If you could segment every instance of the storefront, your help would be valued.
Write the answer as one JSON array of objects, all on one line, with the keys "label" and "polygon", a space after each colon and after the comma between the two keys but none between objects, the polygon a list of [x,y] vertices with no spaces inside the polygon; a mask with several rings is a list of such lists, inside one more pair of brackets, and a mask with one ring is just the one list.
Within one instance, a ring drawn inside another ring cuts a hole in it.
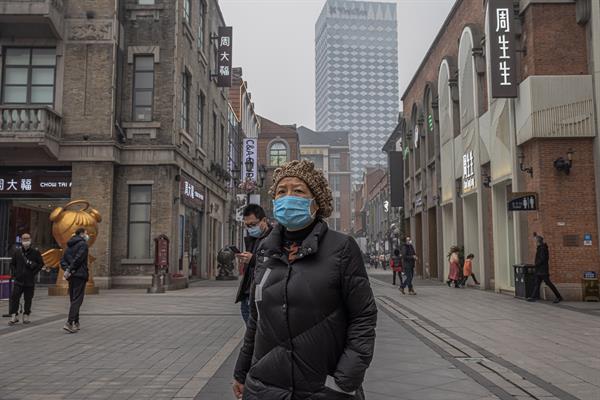
[{"label": "storefront", "polygon": [[191,279],[195,279],[208,278],[202,271],[203,250],[202,243],[203,239],[204,215],[206,200],[206,190],[203,185],[187,175],[182,174],[180,184],[180,193],[181,205],[179,219],[179,234],[178,265],[179,273]]},{"label": "storefront", "polygon": [[[30,233],[34,245],[42,252],[58,247],[52,235],[52,224],[49,218],[50,214],[55,208],[63,206],[70,201],[71,187],[71,169],[37,168],[33,169],[15,168],[1,168],[0,173],[0,257],[7,257],[15,247],[20,245],[20,238],[23,233]],[[55,274],[41,273],[40,282],[50,282],[56,279]]]}]

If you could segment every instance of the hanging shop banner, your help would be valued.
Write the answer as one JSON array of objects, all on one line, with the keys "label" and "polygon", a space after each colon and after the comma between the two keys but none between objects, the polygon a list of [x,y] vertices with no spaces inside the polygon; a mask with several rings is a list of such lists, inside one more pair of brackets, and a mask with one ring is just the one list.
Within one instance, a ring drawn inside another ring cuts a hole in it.
[{"label": "hanging shop banner", "polygon": [[217,64],[218,68],[217,75],[217,87],[231,87],[232,77],[231,75],[232,71],[232,27],[219,27],[218,34],[218,55]]},{"label": "hanging shop banner", "polygon": [[392,151],[388,153],[388,157],[390,168],[390,198],[392,207],[400,207],[404,206],[404,164],[402,151]]},{"label": "hanging shop banner", "polygon": [[489,6],[488,21],[490,29],[491,77],[492,98],[515,98],[518,94],[517,67],[516,66],[516,50],[514,9],[513,0],[489,0]]},{"label": "hanging shop banner", "polygon": [[538,208],[538,204],[537,193],[529,192],[516,192],[511,194],[511,199],[508,203],[508,211],[536,211]]},{"label": "hanging shop banner", "polygon": [[255,138],[247,138],[243,140],[243,151],[242,172],[242,176],[243,180],[247,180],[257,182],[257,176],[258,140]]},{"label": "hanging shop banner", "polygon": [[469,151],[469,152],[463,155],[463,192],[468,192],[474,189],[476,185],[475,182],[474,159],[474,155],[473,151]]},{"label": "hanging shop banner", "polygon": [[19,198],[32,197],[55,198],[70,198],[72,182],[70,170],[60,171],[38,170],[8,171],[6,172],[0,170],[0,198],[21,197]]},{"label": "hanging shop banner", "polygon": [[183,204],[189,207],[194,208],[200,210],[204,210],[205,206],[205,200],[206,192],[204,186],[188,175],[182,174],[180,182],[180,196]]}]

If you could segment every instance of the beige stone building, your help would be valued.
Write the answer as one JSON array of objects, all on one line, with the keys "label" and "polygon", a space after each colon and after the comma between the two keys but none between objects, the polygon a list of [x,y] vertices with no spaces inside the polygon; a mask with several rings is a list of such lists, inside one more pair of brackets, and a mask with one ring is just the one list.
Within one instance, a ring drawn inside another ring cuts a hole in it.
[{"label": "beige stone building", "polygon": [[0,2],[0,254],[4,255],[23,232],[30,231],[42,251],[55,246],[48,221],[49,211],[76,199],[85,199],[103,215],[99,238],[94,247],[96,285],[104,288],[125,285],[148,285],[153,271],[154,238],[163,233],[170,238],[170,273],[192,278],[212,278],[216,273],[216,252],[223,244],[231,221],[226,213],[228,140],[228,89],[218,88],[214,77],[217,52],[213,38],[224,22],[217,0],[110,0],[92,1],[70,0],[4,1]]}]

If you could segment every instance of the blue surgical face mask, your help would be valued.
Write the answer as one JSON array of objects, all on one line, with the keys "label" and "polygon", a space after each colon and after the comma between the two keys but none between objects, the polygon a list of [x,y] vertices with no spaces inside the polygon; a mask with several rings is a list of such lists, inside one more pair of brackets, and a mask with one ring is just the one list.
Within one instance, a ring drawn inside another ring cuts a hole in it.
[{"label": "blue surgical face mask", "polygon": [[293,230],[301,229],[311,224],[315,217],[311,211],[311,206],[314,200],[295,196],[285,196],[273,201],[274,211],[274,216],[279,223],[288,229]]},{"label": "blue surgical face mask", "polygon": [[247,229],[248,235],[255,238],[259,238],[262,236],[263,232],[262,227],[261,229],[260,225],[256,225]]}]

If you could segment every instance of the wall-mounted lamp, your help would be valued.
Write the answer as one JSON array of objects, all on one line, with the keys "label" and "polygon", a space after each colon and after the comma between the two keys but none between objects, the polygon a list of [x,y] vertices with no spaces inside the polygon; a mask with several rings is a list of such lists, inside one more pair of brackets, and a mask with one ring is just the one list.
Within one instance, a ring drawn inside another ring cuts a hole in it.
[{"label": "wall-mounted lamp", "polygon": [[553,162],[554,167],[560,172],[561,171],[565,172],[566,176],[570,174],[570,170],[572,166],[572,157],[573,153],[574,153],[572,149],[569,149],[567,153],[567,159],[560,157]]},{"label": "wall-mounted lamp", "polygon": [[491,188],[491,183],[492,179],[490,175],[486,172],[482,172],[482,183],[485,188]]},{"label": "wall-mounted lamp", "polygon": [[530,174],[530,177],[533,177],[533,168],[531,167],[525,167],[524,164],[524,153],[522,152],[520,152],[518,156],[520,171],[523,172]]}]

